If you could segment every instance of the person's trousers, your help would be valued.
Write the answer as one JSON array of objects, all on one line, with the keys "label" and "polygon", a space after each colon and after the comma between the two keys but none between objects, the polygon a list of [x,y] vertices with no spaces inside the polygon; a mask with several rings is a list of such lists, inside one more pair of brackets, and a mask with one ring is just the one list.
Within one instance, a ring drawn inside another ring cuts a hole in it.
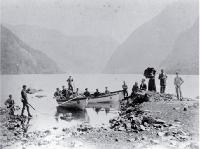
[{"label": "person's trousers", "polygon": [[68,90],[74,91],[73,90],[73,86],[70,84],[68,84]]},{"label": "person's trousers", "polygon": [[24,113],[25,108],[27,108],[28,115],[31,115],[29,109],[28,103],[24,102],[22,102],[23,104],[21,115],[25,114]]},{"label": "person's trousers", "polygon": [[127,97],[128,95],[128,91],[127,90],[123,90],[124,97]]},{"label": "person's trousers", "polygon": [[165,93],[166,86],[160,86],[160,93]]},{"label": "person's trousers", "polygon": [[175,88],[177,97],[178,99],[182,99],[182,94],[181,87],[177,87],[177,85]]}]

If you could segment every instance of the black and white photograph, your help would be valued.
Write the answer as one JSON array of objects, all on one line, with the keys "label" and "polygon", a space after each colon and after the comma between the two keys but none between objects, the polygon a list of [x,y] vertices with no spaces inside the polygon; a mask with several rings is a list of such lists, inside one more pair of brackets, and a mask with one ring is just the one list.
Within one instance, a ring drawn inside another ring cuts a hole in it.
[{"label": "black and white photograph", "polygon": [[0,55],[1,61],[0,70],[1,74],[0,87],[0,149],[199,149],[199,0],[0,0],[0,20],[1,24],[0,39],[1,50]]}]

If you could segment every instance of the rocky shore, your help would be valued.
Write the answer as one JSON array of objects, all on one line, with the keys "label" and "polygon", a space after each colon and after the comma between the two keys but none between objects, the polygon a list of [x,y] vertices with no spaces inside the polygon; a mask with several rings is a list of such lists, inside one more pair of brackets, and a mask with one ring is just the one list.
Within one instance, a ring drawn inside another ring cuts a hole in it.
[{"label": "rocky shore", "polygon": [[174,148],[193,149],[199,148],[198,140],[199,138],[199,127],[198,129],[199,121],[199,102],[188,98],[184,98],[183,101],[178,101],[174,95],[148,92],[145,97],[145,100],[138,98],[136,104],[131,104],[133,103],[132,99],[121,101],[121,107],[118,116],[110,120],[110,126],[104,126],[103,124],[96,127],[92,127],[88,123],[84,123],[75,127],[69,128],[59,128],[56,126],[51,129],[40,131],[35,131],[31,132],[27,130],[29,123],[29,119],[26,117],[22,117],[18,115],[12,116],[8,116],[8,111],[4,108],[0,108],[0,116],[1,120],[0,127],[1,133],[0,138],[1,144],[0,148],[53,148],[120,148]]}]

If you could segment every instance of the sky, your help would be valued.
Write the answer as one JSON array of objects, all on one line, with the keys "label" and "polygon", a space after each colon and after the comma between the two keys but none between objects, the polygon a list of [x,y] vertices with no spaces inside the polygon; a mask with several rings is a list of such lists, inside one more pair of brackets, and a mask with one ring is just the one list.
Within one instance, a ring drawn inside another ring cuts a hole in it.
[{"label": "sky", "polygon": [[120,43],[122,43],[136,28],[149,20],[155,16],[160,12],[168,5],[173,2],[178,0],[1,0],[1,13],[2,23],[6,24],[17,25],[25,24],[26,25],[35,25],[46,28],[55,29],[67,35],[79,35],[102,36],[107,36],[111,37]]}]

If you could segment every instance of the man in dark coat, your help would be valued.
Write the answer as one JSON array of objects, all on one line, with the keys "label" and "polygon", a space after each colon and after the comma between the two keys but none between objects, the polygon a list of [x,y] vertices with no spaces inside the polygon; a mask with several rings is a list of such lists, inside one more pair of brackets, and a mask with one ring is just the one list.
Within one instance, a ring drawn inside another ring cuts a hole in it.
[{"label": "man in dark coat", "polygon": [[100,93],[97,88],[95,92],[94,91],[94,96],[97,97],[101,94]]},{"label": "man in dark coat", "polygon": [[31,115],[29,110],[28,99],[27,94],[26,85],[22,85],[24,86],[21,88],[23,88],[21,92],[22,101],[23,105],[22,109],[21,116],[23,116],[25,108],[27,108],[28,116],[31,117],[33,116]]},{"label": "man in dark coat", "polygon": [[123,85],[122,86],[124,97],[127,97],[128,95],[128,87],[125,82],[126,81],[123,81]]},{"label": "man in dark coat", "polygon": [[158,78],[160,81],[160,93],[165,93],[166,85],[167,75],[165,74],[163,69],[161,69],[161,73],[160,73]]},{"label": "man in dark coat", "polygon": [[90,97],[90,91],[89,93],[88,88],[86,88],[84,94],[85,97]]}]

